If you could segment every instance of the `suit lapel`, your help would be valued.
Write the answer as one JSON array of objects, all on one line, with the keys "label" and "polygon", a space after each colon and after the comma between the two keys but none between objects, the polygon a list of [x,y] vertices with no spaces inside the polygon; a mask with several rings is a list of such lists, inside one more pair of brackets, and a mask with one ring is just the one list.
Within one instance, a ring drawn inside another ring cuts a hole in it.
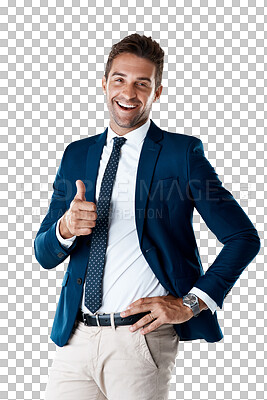
[{"label": "suit lapel", "polygon": [[87,201],[95,203],[96,181],[102,152],[106,141],[108,127],[104,132],[95,138],[94,142],[89,146],[87,155],[86,164],[86,173],[85,178],[86,176],[85,182],[86,192],[85,196]]},{"label": "suit lapel", "polygon": [[157,142],[162,139],[162,133],[161,129],[156,126],[152,120],[151,121],[150,127],[145,138],[143,146],[141,151],[137,173],[135,195],[135,216],[137,232],[139,240],[140,246],[141,244],[144,223],[145,213],[148,197],[150,186],[157,160],[162,146]]}]

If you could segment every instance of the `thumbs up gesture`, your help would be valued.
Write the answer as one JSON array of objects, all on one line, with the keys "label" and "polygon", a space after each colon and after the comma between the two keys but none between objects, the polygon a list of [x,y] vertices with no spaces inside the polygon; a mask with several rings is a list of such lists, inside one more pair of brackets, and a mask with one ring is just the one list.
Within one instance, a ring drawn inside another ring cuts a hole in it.
[{"label": "thumbs up gesture", "polygon": [[72,202],[71,202],[69,210],[65,213],[60,221],[59,228],[60,235],[65,239],[74,236],[88,235],[92,232],[92,228],[95,226],[97,217],[96,210],[96,206],[94,203],[86,201],[85,194],[86,189],[84,183],[80,180],[76,181],[77,192]]},{"label": "thumbs up gesture", "polygon": [[79,180],[76,181],[77,192],[74,198],[75,199],[77,199],[82,201],[86,201],[85,197],[85,193],[86,189],[84,184],[83,181]]}]

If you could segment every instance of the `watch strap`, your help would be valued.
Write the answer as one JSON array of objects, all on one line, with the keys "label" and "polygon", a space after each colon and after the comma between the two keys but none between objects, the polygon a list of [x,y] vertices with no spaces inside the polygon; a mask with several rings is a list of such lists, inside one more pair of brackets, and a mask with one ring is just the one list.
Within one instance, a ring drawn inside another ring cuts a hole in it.
[{"label": "watch strap", "polygon": [[[193,316],[196,317],[200,314],[201,311],[200,310],[198,299],[198,298],[194,293],[190,293],[189,291],[188,296],[189,294],[193,295],[196,299],[196,304],[192,305],[183,302],[184,305],[189,307],[193,312]],[[183,296],[186,297],[187,295]],[[183,299],[184,301],[184,298]]]}]

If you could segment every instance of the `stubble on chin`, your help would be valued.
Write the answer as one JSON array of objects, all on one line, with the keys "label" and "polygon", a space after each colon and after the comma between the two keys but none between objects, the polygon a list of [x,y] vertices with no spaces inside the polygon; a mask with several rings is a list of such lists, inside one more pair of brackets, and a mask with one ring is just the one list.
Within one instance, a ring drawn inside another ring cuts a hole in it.
[{"label": "stubble on chin", "polygon": [[139,116],[129,120],[128,121],[126,117],[125,119],[121,118],[120,118],[112,106],[112,112],[110,112],[114,121],[119,127],[128,129],[133,127],[139,123],[140,121],[140,115],[137,115]]}]

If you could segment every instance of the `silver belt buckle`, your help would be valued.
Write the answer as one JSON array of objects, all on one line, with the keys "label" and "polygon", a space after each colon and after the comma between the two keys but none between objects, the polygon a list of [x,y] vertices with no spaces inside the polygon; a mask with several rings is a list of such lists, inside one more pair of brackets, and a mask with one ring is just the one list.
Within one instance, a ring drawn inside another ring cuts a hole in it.
[{"label": "silver belt buckle", "polygon": [[99,321],[99,317],[98,314],[95,314],[96,319],[97,323],[97,326],[100,327],[101,326]]},{"label": "silver belt buckle", "polygon": [[83,312],[83,317],[84,325],[87,326],[88,326],[87,319],[86,320],[85,315]]}]

